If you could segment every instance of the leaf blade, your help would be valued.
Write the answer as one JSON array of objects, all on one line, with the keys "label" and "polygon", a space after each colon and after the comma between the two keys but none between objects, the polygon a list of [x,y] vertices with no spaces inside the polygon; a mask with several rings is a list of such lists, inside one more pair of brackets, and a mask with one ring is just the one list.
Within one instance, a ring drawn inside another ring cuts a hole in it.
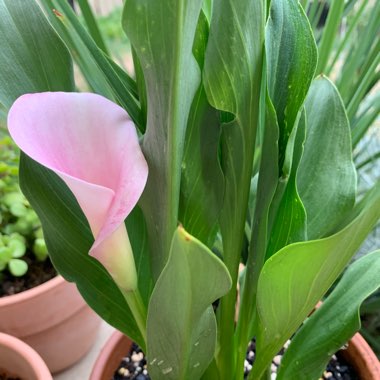
[{"label": "leaf blade", "polygon": [[282,360],[278,376],[279,380],[284,379],[290,379],[299,380],[307,378],[316,378],[321,375],[331,357],[331,354],[339,350],[360,328],[359,308],[362,302],[380,286],[380,279],[378,275],[380,271],[380,251],[378,250],[363,257],[350,266],[334,290],[324,302],[305,323],[293,339]]},{"label": "leaf blade", "polygon": [[[150,301],[148,312],[147,330],[148,338],[148,354],[150,363],[149,372],[153,377],[176,380],[183,379],[195,379],[200,377],[211,361],[213,356],[216,342],[216,325],[214,313],[210,304],[227,292],[231,285],[231,279],[225,266],[207,247],[187,233],[183,228],[179,227],[174,234],[169,259],[157,282]],[[176,283],[181,283],[181,287],[172,287]]]}]

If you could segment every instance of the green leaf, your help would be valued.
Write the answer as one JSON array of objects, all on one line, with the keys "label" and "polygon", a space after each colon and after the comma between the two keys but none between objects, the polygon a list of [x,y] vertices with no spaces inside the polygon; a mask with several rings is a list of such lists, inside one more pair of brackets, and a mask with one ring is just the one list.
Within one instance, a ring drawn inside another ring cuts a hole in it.
[{"label": "green leaf", "polygon": [[281,171],[285,156],[285,152],[288,140],[314,75],[317,62],[317,49],[309,22],[300,4],[295,0],[271,0],[270,13],[266,30],[266,52],[268,71],[268,88],[270,97],[276,110],[280,131],[279,150],[279,167]]},{"label": "green leaf", "polygon": [[50,21],[69,48],[87,82],[94,91],[120,104],[128,113],[131,118],[139,129],[143,130],[139,106],[136,97],[137,95],[136,84],[132,78],[122,69],[99,49],[97,45],[80,22],[67,1],[51,0],[40,0]]},{"label": "green leaf", "polygon": [[257,284],[258,278],[261,268],[264,263],[269,239],[268,226],[269,212],[271,203],[275,194],[278,181],[278,147],[279,129],[276,117],[276,113],[268,95],[266,97],[266,109],[265,126],[262,147],[262,153],[258,178],[256,201],[254,217],[252,223],[252,227],[248,258],[243,285],[237,330],[237,340],[239,344],[238,350],[237,371],[241,373],[235,377],[240,379],[243,375],[244,363],[248,342],[252,340],[255,310],[255,302],[257,291]]},{"label": "green leaf", "polygon": [[350,211],[355,203],[356,183],[356,173],[352,157],[350,129],[343,103],[337,90],[330,80],[323,76],[317,78],[312,85],[305,104],[307,121],[307,132],[304,152],[298,172],[297,183],[299,193],[307,213],[307,220],[308,238],[313,239],[321,237],[332,231],[346,213]]},{"label": "green leaf", "polygon": [[333,353],[339,350],[360,328],[360,305],[366,298],[380,287],[380,249],[363,257],[350,266],[334,290],[324,302],[322,306],[314,312],[297,333],[283,357],[278,375],[279,380],[289,379],[294,380],[312,379],[317,378],[322,374]]},{"label": "green leaf", "polygon": [[181,168],[188,115],[195,94],[200,82],[200,71],[192,52],[195,31],[203,0],[171,0],[165,1],[135,0],[127,0],[124,5],[123,26],[139,60],[145,79],[147,98],[147,125],[142,147],[150,169],[147,185],[141,200],[141,205],[146,218],[151,248],[154,248],[154,255],[151,255],[153,274],[156,280],[164,266],[168,256],[172,237],[178,222],[178,208],[180,193]]},{"label": "green leaf", "polygon": [[95,259],[89,256],[88,253],[93,243],[93,238],[88,223],[79,206],[74,196],[63,181],[55,174],[21,153],[20,166],[20,185],[24,193],[41,220],[47,247],[54,266],[65,279],[76,283],[78,289],[88,304],[107,322],[130,337],[143,346],[143,340],[130,310],[122,294],[104,267]]},{"label": "green leaf", "polygon": [[[221,116],[231,122],[222,125],[221,148],[221,164],[225,179],[224,203],[220,217],[220,224],[223,243],[223,260],[230,272],[234,284],[237,280],[238,270],[245,234],[245,226],[253,164],[257,128],[259,121],[259,112],[263,61],[264,57],[265,0],[252,1],[248,0],[238,1],[228,0],[214,3],[204,67],[204,85],[209,103],[215,108],[226,113]],[[219,342],[221,348],[217,360],[220,371],[226,379],[234,377],[234,346],[233,337],[235,325],[236,288],[233,287],[228,295],[222,299],[218,313],[218,323],[220,327]]]},{"label": "green leaf", "polygon": [[48,254],[48,253],[45,241],[43,238],[36,238],[33,245],[33,252],[35,256],[38,261],[43,261],[47,258]]},{"label": "green leaf", "polygon": [[65,46],[50,25],[35,1],[11,0],[0,0],[0,49],[2,56],[0,63],[0,101],[7,109],[21,94],[46,91],[69,91],[74,87],[72,64],[69,54]]},{"label": "green leaf", "polygon": [[8,243],[8,247],[11,249],[13,258],[19,258],[23,256],[25,254],[26,250],[25,242],[23,242],[17,239],[13,239]]},{"label": "green leaf", "polygon": [[9,209],[10,213],[16,217],[17,217],[21,218],[26,216],[28,211],[26,207],[23,203],[15,203],[9,206],[11,207]]},{"label": "green leaf", "polygon": [[24,275],[28,270],[28,265],[25,261],[15,258],[13,259],[11,259],[8,264],[8,268],[11,274],[16,277],[20,277]]},{"label": "green leaf", "polygon": [[201,88],[196,95],[190,114],[187,132],[184,155],[182,167],[181,192],[179,219],[187,231],[209,247],[214,243],[220,211],[223,203],[224,185],[223,173],[218,160],[218,153],[220,134],[219,114],[209,105],[203,88]]},{"label": "green leaf", "polygon": [[[184,155],[182,164],[181,191],[179,214],[179,220],[187,231],[201,241],[210,248],[214,244],[218,220],[223,201],[224,187],[224,179],[218,158],[218,154],[220,135],[220,121],[218,112],[209,105],[202,83],[196,94],[190,111],[186,134]],[[193,53],[200,67],[203,67],[205,50],[208,36],[208,23],[205,15],[201,12],[198,22],[193,49]]]},{"label": "green leaf", "polygon": [[[303,204],[299,196],[297,185],[297,178],[299,166],[303,152],[303,146],[305,138],[306,128],[306,123],[305,112],[303,112],[300,119],[297,127],[293,129],[292,134],[289,139],[289,145],[294,140],[293,154],[290,174],[286,184],[286,188],[282,196],[281,201],[276,212],[276,217],[271,232],[266,257],[270,257],[280,249],[289,244],[295,242],[307,240],[306,225],[306,212]],[[280,178],[280,182],[285,179]]]},{"label": "green leaf", "polygon": [[92,8],[87,0],[77,0],[79,6],[83,17],[86,24],[89,32],[91,36],[101,50],[109,56],[105,42],[99,28],[95,17],[92,11]]},{"label": "green leaf", "polygon": [[0,246],[0,270],[4,269],[8,263],[12,258],[12,253],[11,249],[7,246]]},{"label": "green leaf", "polygon": [[[216,320],[211,304],[226,293],[231,286],[231,279],[225,266],[207,247],[187,233],[183,228],[179,226],[174,235],[168,261],[154,288],[149,306],[147,325],[149,372],[153,379],[170,379],[174,380],[199,379],[213,358],[216,342]],[[180,286],[173,286],[173,284],[180,284]]]},{"label": "green leaf", "polygon": [[344,0],[334,0],[331,4],[328,14],[325,26],[323,30],[321,41],[319,45],[319,57],[317,71],[316,73],[319,74],[323,73],[328,63],[331,51],[332,51],[335,38],[337,34],[339,25],[340,25],[342,18],[342,14],[344,10]]},{"label": "green leaf", "polygon": [[128,216],[126,220],[126,225],[134,256],[136,268],[138,276],[138,288],[146,307],[148,304],[150,295],[153,288],[153,281],[151,273],[149,255],[148,242],[148,238],[145,221],[144,217],[140,208],[137,205]]},{"label": "green leaf", "polygon": [[251,376],[260,376],[270,362],[272,358],[281,348],[288,338],[292,335],[340,274],[380,217],[380,183],[379,183],[353,213],[354,218],[351,223],[334,235],[323,239],[292,244],[285,247],[266,261],[259,278],[257,301],[258,313],[260,322],[257,338],[257,349],[258,355]]}]

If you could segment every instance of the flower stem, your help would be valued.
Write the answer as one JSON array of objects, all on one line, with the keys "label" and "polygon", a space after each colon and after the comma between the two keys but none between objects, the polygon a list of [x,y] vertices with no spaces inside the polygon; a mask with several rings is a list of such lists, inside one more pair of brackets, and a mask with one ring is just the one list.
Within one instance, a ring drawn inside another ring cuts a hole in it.
[{"label": "flower stem", "polygon": [[138,289],[132,291],[121,291],[132,313],[138,327],[143,338],[145,347],[141,347],[145,352],[147,340],[146,324],[147,316],[147,311]]}]

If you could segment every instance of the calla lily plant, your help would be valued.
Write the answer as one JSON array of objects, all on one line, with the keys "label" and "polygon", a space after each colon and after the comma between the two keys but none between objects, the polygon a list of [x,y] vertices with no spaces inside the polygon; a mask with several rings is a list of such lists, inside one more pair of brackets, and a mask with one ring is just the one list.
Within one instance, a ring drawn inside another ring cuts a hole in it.
[{"label": "calla lily plant", "polygon": [[[21,150],[20,186],[40,217],[49,253],[59,273],[75,284],[88,303],[102,318],[137,342],[146,354],[151,379],[194,380],[264,379],[270,372],[272,359],[289,339],[293,338],[277,372],[277,379],[318,379],[330,358],[359,328],[358,310],[363,300],[380,286],[380,250],[372,253],[353,264],[320,309],[309,318],[309,314],[339,278],[380,217],[380,186],[379,182],[362,197],[356,198],[356,170],[353,162],[350,123],[340,93],[331,80],[317,70],[318,50],[305,10],[297,0],[255,0],[227,1],[195,0],[125,0],[122,24],[131,44],[134,67],[134,78],[112,60],[86,1],[80,2],[87,30],[64,0],[0,0],[0,44],[3,59],[0,65],[0,102],[8,113],[7,126],[10,134]],[[78,92],[73,79],[72,56],[86,80],[91,93]],[[256,339],[255,361],[249,374],[245,373],[244,364],[248,343]]]}]

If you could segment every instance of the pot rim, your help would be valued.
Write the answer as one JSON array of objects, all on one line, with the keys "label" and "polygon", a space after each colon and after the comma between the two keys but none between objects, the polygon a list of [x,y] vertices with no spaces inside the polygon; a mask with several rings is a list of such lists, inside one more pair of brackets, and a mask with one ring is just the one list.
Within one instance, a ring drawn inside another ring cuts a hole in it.
[{"label": "pot rim", "polygon": [[109,367],[110,363],[115,364],[112,373],[115,371],[117,366],[125,355],[126,351],[130,349],[132,342],[129,337],[128,337],[119,331],[115,330],[106,342],[101,351],[97,357],[93,367],[91,373],[89,380],[103,380],[105,372],[108,372],[107,368]]},{"label": "pot rim", "polygon": [[26,359],[38,379],[53,380],[52,376],[46,364],[38,353],[31,347],[21,340],[10,335],[6,334],[0,332],[0,345],[7,348],[12,351],[16,352]]},{"label": "pot rim", "polygon": [[[367,380],[376,380],[380,378],[380,362],[377,358],[372,349],[360,333],[356,333],[348,342],[348,349],[341,351],[343,355],[355,369],[360,377]],[[116,330],[106,342],[96,360],[91,373],[90,380],[99,380],[99,377],[95,376],[97,374],[101,374],[103,369],[112,355],[113,350],[119,346],[123,341],[130,342],[129,338],[121,333],[122,332]],[[360,360],[354,360],[359,354],[360,356]]]},{"label": "pot rim", "polygon": [[5,296],[0,298],[0,307],[11,305],[24,302],[25,300],[37,297],[41,294],[46,292],[65,282],[64,277],[58,275],[53,278],[35,287],[21,292],[16,294],[12,295]]},{"label": "pot rim", "polygon": [[360,333],[357,333],[349,340],[347,349],[341,351],[342,355],[355,369],[359,376],[366,380],[375,380],[380,379],[380,362],[370,346]]}]

